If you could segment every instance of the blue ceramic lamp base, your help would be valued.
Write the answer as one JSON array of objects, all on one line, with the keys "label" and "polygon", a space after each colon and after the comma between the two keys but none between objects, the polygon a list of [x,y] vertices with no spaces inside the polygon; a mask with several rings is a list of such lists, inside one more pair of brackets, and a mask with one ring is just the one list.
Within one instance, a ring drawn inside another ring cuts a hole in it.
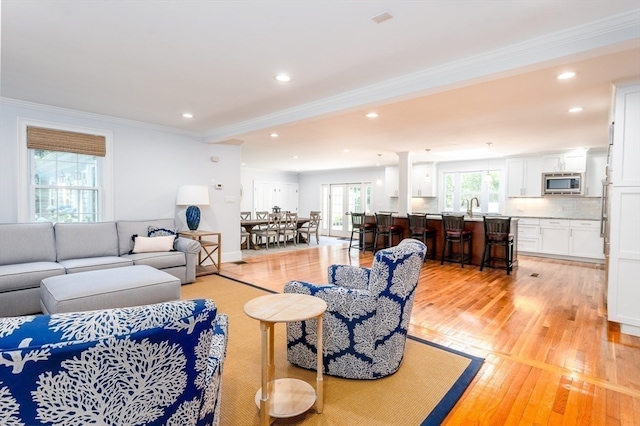
[{"label": "blue ceramic lamp base", "polygon": [[189,230],[194,231],[198,228],[200,220],[200,211],[199,207],[195,206],[189,206],[186,210],[186,219]]}]

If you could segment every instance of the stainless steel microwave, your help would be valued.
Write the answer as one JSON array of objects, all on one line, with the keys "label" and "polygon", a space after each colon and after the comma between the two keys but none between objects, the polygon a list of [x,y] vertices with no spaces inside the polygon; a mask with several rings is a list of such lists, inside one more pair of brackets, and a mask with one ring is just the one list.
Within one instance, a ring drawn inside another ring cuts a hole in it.
[{"label": "stainless steel microwave", "polygon": [[576,196],[580,196],[584,195],[584,177],[583,173],[571,172],[566,172],[562,173],[542,173],[542,195],[555,195]]}]

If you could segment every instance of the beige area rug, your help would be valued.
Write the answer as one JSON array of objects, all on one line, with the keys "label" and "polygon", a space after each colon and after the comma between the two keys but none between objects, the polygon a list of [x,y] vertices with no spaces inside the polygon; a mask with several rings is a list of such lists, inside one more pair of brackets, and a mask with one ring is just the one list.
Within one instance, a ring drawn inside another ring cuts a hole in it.
[{"label": "beige area rug", "polygon": [[[304,414],[286,419],[272,419],[271,425],[338,425],[343,426],[438,425],[453,407],[481,366],[482,359],[428,344],[408,338],[402,365],[396,374],[377,380],[351,380],[324,375],[324,409],[322,414],[316,413],[315,406]],[[261,379],[261,354],[259,322],[246,316],[243,311],[244,304],[251,299],[269,293],[264,290],[215,275],[198,278],[198,282],[182,286],[182,299],[209,298],[215,301],[219,311],[229,315],[229,341],[226,360],[223,369],[221,419],[221,426],[259,425],[259,411],[254,401]],[[289,365],[286,359],[286,339],[285,324],[276,324],[275,342],[276,378],[291,377],[303,379],[315,387],[315,372]]]}]

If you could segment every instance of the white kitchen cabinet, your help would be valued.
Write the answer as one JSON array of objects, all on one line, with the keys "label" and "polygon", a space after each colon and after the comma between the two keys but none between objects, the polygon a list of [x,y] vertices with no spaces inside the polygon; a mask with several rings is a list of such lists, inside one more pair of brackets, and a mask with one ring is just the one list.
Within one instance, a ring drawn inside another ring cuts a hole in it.
[{"label": "white kitchen cabinet", "polygon": [[587,150],[575,150],[573,151],[556,153],[543,155],[542,160],[542,172],[585,172],[587,164]]},{"label": "white kitchen cabinet", "polygon": [[511,158],[506,160],[507,176],[507,197],[541,197],[541,175],[542,159],[533,157],[524,157],[522,158]]},{"label": "white kitchen cabinet", "polygon": [[398,197],[399,193],[399,172],[398,167],[385,167],[385,192],[387,196],[392,197]]},{"label": "white kitchen cabinet", "polygon": [[598,259],[604,259],[603,255],[604,243],[603,239],[600,235],[600,221],[594,220],[570,220],[570,236],[569,255],[571,256]]},{"label": "white kitchen cabinet", "polygon": [[570,221],[565,219],[540,219],[540,253],[559,255],[569,255],[569,245],[570,231],[569,227]]},{"label": "white kitchen cabinet", "polygon": [[640,84],[618,87],[616,90],[614,120],[614,133],[612,151],[612,162],[610,166],[611,180],[614,186],[640,186],[640,169],[638,165],[640,157],[640,115]]},{"label": "white kitchen cabinet", "polygon": [[614,187],[610,191],[611,202],[610,219],[610,244],[608,274],[608,319],[621,323],[621,332],[634,335],[640,336],[640,222],[637,215],[640,210],[640,186],[632,187]]},{"label": "white kitchen cabinet", "polygon": [[591,151],[587,157],[587,168],[585,177],[586,183],[584,194],[587,197],[602,197],[603,189],[603,185],[602,181],[606,178],[606,152],[601,152],[591,153]]},{"label": "white kitchen cabinet", "polygon": [[[435,190],[436,186],[435,181],[436,177],[434,164],[417,164],[412,166],[412,197],[436,197]],[[427,174],[430,175],[428,179],[426,178]]]},{"label": "white kitchen cabinet", "polygon": [[536,218],[519,218],[518,223],[518,234],[517,245],[518,252],[539,253],[540,220]]}]

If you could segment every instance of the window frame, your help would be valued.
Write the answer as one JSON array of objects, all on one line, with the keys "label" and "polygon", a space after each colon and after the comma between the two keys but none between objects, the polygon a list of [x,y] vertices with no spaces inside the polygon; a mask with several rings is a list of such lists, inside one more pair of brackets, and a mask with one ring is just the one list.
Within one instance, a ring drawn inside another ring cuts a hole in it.
[{"label": "window frame", "polygon": [[[475,210],[475,205],[470,207],[474,213],[499,213],[504,207],[504,201],[501,195],[503,190],[503,179],[502,181],[503,170],[496,168],[494,169],[489,169],[488,172],[494,173],[498,174],[498,179],[499,187],[497,191],[490,191],[488,183],[484,181],[484,176],[488,170],[475,170],[443,171],[441,176],[442,186],[442,195],[440,205],[442,212],[461,213],[466,213],[466,206],[461,206],[463,199],[461,196],[461,174],[481,174],[481,186],[479,198],[480,200],[480,206],[479,210]],[[454,181],[453,202],[454,210],[450,211],[446,209],[446,175],[454,175]],[[489,212],[489,195],[497,195],[498,201],[498,212]],[[454,206],[458,206],[456,211]]]},{"label": "window frame", "polygon": [[18,153],[18,166],[19,182],[17,214],[19,222],[33,222],[35,215],[35,187],[32,183],[32,155],[27,147],[27,127],[31,126],[71,132],[84,133],[103,136],[105,140],[106,155],[100,159],[101,163],[98,180],[100,181],[98,221],[114,221],[113,168],[113,131],[36,120],[19,118],[18,125],[19,148]]}]

